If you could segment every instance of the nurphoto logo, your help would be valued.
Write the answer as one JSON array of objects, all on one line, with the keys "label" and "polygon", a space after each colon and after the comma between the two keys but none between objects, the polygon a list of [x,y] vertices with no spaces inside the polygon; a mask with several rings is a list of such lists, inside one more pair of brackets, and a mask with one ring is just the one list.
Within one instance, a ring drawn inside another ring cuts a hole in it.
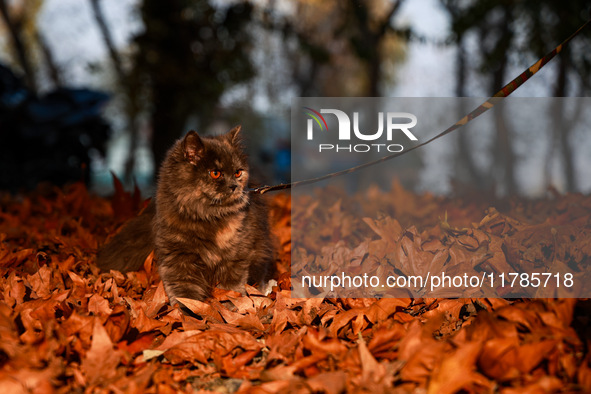
[{"label": "nurphoto logo", "polygon": [[[412,141],[418,141],[415,135],[409,130],[417,124],[417,118],[414,114],[405,112],[379,112],[377,116],[378,123],[377,131],[370,131],[360,126],[360,117],[359,112],[352,112],[353,122],[348,114],[341,110],[323,108],[318,111],[308,107],[303,107],[304,114],[308,116],[307,123],[307,140],[314,141],[314,129],[319,130],[323,133],[330,133],[327,122],[323,114],[335,115],[338,126],[338,142],[352,141],[352,133],[356,139],[362,141],[373,141],[373,143],[347,144],[337,143],[318,143],[318,151],[349,152],[356,152],[360,153],[374,151],[378,152],[385,151],[393,153],[401,152],[405,149],[402,144],[391,142],[396,138],[403,136]],[[385,130],[385,142],[379,144],[378,140],[384,141],[383,135]]]}]

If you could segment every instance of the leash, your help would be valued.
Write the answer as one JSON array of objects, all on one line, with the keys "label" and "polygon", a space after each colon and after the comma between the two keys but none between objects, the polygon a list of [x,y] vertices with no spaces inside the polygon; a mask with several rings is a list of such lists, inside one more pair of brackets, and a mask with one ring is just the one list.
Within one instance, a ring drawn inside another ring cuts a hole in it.
[{"label": "leash", "polygon": [[263,194],[273,191],[283,190],[315,183],[328,179],[352,173],[365,168],[396,158],[428,144],[448,134],[465,125],[492,108],[499,102],[499,100],[508,96],[522,85],[534,75],[559,53],[562,51],[563,47],[582,31],[585,27],[591,23],[591,19],[589,19],[570,36],[550,52],[544,56],[515,78],[482,104],[451,126],[427,141],[412,147],[407,150],[380,158],[376,160],[343,170],[331,173],[323,176],[282,184],[271,186],[264,186],[248,190],[252,193]]}]

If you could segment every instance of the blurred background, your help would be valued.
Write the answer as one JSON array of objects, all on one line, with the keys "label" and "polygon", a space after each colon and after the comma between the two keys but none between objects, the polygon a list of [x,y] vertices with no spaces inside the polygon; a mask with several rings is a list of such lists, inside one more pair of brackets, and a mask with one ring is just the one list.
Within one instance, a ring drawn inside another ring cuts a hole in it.
[{"label": "blurred background", "polygon": [[[476,0],[167,0],[0,0],[0,189],[15,192],[34,188],[43,181],[55,185],[83,179],[95,193],[108,194],[112,191],[111,170],[129,187],[137,183],[145,196],[152,194],[156,169],[173,141],[192,128],[203,134],[217,134],[242,123],[250,157],[264,184],[290,181],[290,103],[295,96],[488,97],[571,34],[590,17],[588,0]],[[511,126],[510,119],[503,119],[503,127],[481,135],[457,133],[436,142],[437,147],[416,153],[410,162],[416,174],[407,180],[407,187],[449,194],[458,184],[508,194],[539,195],[551,187],[561,191],[591,192],[591,133],[571,133],[568,127],[551,127],[533,135]],[[513,95],[535,97],[589,96],[591,89],[591,28],[587,28],[544,69]],[[529,154],[545,158],[539,182],[525,190],[519,177],[529,177],[524,165]],[[583,99],[579,108],[556,108],[557,118],[566,120],[588,110]],[[531,139],[541,143],[534,150],[520,149]]]}]

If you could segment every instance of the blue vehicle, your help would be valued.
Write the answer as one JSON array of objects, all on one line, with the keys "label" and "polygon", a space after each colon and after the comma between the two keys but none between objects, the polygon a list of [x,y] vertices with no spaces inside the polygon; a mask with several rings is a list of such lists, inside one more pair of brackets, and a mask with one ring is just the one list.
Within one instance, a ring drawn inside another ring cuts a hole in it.
[{"label": "blue vehicle", "polygon": [[20,79],[7,67],[0,64],[0,189],[15,192],[35,188],[40,182],[48,182],[59,186],[70,182],[82,180],[88,183],[90,171],[90,151],[94,150],[104,156],[105,145],[110,133],[110,127],[102,115],[102,109],[110,97],[105,93],[87,89],[60,88],[39,97],[31,93]]}]

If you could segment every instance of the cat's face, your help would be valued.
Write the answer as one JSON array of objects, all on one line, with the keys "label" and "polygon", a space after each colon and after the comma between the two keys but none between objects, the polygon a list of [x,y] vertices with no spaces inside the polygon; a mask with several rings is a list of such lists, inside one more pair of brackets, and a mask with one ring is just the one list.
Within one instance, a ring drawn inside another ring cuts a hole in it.
[{"label": "cat's face", "polygon": [[243,208],[248,202],[248,167],[246,158],[238,141],[239,125],[226,134],[218,137],[199,137],[197,133],[193,131],[189,132],[180,143],[176,144],[171,154],[164,164],[160,176],[160,182],[172,187],[166,187],[178,205],[179,212],[198,218],[207,219],[224,216],[237,212]]}]

